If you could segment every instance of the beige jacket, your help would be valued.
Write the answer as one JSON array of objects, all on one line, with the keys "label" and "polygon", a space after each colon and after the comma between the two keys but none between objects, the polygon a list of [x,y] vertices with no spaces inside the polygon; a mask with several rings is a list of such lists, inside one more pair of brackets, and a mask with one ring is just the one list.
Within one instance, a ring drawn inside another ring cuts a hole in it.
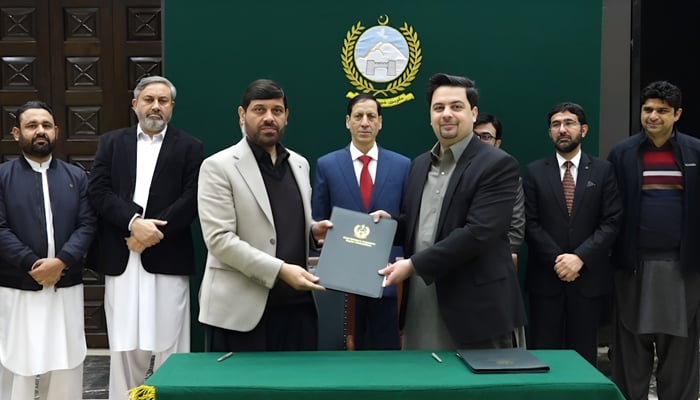
[{"label": "beige jacket", "polygon": [[[205,271],[199,294],[200,307],[199,322],[231,330],[247,332],[256,327],[263,314],[269,292],[275,283],[283,261],[275,257],[277,237],[270,203],[261,173],[255,157],[246,140],[242,139],[238,143],[207,158],[201,166],[198,189],[198,210],[203,236],[208,252]],[[309,232],[311,224],[311,192],[308,161],[300,155],[289,150],[289,162],[301,194],[306,222],[306,231]],[[308,233],[306,238],[308,250]]]}]

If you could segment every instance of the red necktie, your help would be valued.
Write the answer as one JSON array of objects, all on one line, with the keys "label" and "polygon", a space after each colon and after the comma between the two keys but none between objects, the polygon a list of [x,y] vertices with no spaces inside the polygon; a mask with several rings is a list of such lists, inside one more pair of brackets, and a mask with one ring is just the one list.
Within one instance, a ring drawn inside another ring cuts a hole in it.
[{"label": "red necktie", "polygon": [[373,183],[369,169],[369,164],[372,159],[369,155],[363,155],[357,158],[362,161],[363,165],[360,176],[360,190],[364,204],[366,209],[369,209],[370,201],[372,193],[373,187]]},{"label": "red necktie", "polygon": [[573,164],[571,161],[566,161],[564,164],[566,168],[562,182],[563,188],[568,214],[571,215],[573,203],[575,188],[575,183],[571,172],[571,168]]}]

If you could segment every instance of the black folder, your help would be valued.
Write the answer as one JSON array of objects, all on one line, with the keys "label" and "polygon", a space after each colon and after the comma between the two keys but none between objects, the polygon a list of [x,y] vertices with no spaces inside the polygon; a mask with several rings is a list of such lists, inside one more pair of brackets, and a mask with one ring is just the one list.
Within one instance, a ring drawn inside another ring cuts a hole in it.
[{"label": "black folder", "polygon": [[500,373],[525,373],[548,372],[550,367],[530,352],[525,349],[519,348],[504,348],[502,349],[487,349],[465,350],[457,350],[457,356],[462,359],[472,372],[477,374]]},{"label": "black folder", "polygon": [[384,219],[375,224],[371,215],[338,207],[333,207],[330,219],[333,223],[333,228],[329,230],[323,245],[316,270],[316,274],[320,279],[319,284],[329,289],[376,298],[381,298],[383,289],[382,284],[384,278],[376,272],[387,265],[392,247],[397,225],[396,220]]}]

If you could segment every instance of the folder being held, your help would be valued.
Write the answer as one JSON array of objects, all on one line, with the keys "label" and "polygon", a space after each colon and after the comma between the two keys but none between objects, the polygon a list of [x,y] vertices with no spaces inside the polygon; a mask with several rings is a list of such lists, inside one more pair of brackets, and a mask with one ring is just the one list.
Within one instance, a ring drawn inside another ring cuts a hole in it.
[{"label": "folder being held", "polygon": [[320,279],[319,284],[329,289],[376,298],[381,298],[383,289],[382,282],[384,278],[376,272],[386,266],[389,258],[397,226],[396,220],[384,219],[375,224],[371,215],[364,213],[337,207],[333,207],[330,219],[333,223],[333,228],[328,231],[324,242],[316,269],[316,274]]}]

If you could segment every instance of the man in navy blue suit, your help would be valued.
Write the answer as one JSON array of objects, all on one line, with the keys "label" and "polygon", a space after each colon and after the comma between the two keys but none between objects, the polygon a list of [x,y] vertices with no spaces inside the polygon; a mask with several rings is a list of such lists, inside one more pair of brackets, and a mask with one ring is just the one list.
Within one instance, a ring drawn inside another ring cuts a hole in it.
[{"label": "man in navy blue suit", "polygon": [[[376,138],[382,127],[381,105],[371,94],[361,94],[350,100],[347,110],[346,125],[351,135],[351,143],[347,146],[318,158],[312,198],[312,210],[314,220],[329,219],[333,206],[365,212],[369,212],[381,209],[397,215],[401,205],[405,183],[410,167],[410,161],[407,157],[380,147],[376,142]],[[356,350],[385,350],[400,349],[400,342],[398,321],[397,286],[385,287],[383,298],[375,299],[362,296],[354,296],[355,312],[355,329],[354,342]],[[393,247],[389,262],[403,256],[401,247]],[[368,173],[371,178],[371,182],[366,190],[362,175]]]}]

